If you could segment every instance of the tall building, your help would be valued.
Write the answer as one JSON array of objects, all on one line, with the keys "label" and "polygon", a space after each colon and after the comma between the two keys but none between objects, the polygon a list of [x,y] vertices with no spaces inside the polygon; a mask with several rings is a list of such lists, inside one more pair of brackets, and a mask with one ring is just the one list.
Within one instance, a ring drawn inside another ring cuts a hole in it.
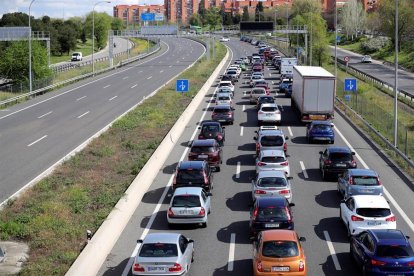
[{"label": "tall building", "polygon": [[117,5],[113,7],[113,15],[114,17],[122,19],[127,26],[127,22],[130,25],[136,24],[140,24],[141,20],[141,14],[144,13],[154,13],[165,14],[165,10],[164,5]]}]

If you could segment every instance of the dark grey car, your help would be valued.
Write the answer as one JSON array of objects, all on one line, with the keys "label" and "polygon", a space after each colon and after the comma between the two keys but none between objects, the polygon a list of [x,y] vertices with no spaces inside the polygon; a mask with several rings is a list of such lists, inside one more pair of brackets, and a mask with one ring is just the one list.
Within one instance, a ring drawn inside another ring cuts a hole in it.
[{"label": "dark grey car", "polygon": [[338,183],[337,188],[339,193],[346,198],[355,195],[383,195],[383,187],[379,179],[378,173],[373,170],[367,169],[349,169],[343,173],[343,175],[338,177]]},{"label": "dark grey car", "polygon": [[233,108],[229,105],[218,105],[214,107],[211,117],[213,121],[217,121],[221,123],[226,123],[233,124],[234,122],[234,108]]}]

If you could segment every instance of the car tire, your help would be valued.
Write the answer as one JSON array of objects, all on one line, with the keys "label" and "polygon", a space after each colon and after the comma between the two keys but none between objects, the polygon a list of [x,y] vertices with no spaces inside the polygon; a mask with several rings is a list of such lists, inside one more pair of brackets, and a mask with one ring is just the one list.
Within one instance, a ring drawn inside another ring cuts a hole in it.
[{"label": "car tire", "polygon": [[170,223],[168,223],[168,228],[170,229],[174,228],[174,224]]},{"label": "car tire", "polygon": [[220,172],[221,169],[220,166],[217,166],[216,168],[216,172]]},{"label": "car tire", "polygon": [[207,222],[205,222],[201,224],[202,228],[207,228]]}]

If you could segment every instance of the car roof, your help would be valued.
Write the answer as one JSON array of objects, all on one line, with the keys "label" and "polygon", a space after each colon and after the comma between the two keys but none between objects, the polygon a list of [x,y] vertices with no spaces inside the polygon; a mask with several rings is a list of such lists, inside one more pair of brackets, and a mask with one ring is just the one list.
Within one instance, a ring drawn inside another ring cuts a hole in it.
[{"label": "car roof", "polygon": [[350,153],[351,151],[349,148],[345,147],[338,147],[332,146],[334,147],[328,147],[329,151],[332,152],[342,152],[346,153],[344,152]]},{"label": "car roof", "polygon": [[217,92],[217,97],[223,96],[227,96],[230,97],[230,93],[226,92],[219,92],[218,94]]},{"label": "car roof", "polygon": [[395,229],[371,229],[369,230],[368,230],[372,235],[378,244],[383,245],[410,245],[409,241],[408,240],[404,234],[399,230]]},{"label": "car roof", "polygon": [[182,170],[193,169],[202,169],[204,165],[205,161],[181,161],[178,165],[178,169]]},{"label": "car roof", "polygon": [[379,195],[355,195],[351,197],[354,198],[355,206],[357,208],[390,208],[390,207],[387,201],[383,196]]},{"label": "car roof", "polygon": [[216,105],[214,108],[214,110],[219,109],[231,109],[231,106],[227,104],[219,104],[221,105]]},{"label": "car roof", "polygon": [[261,154],[262,158],[264,156],[281,156],[285,157],[284,151],[282,150],[273,149],[270,149],[266,150],[261,150]]},{"label": "car roof", "polygon": [[369,169],[348,169],[348,173],[353,176],[367,176],[378,177],[378,173],[376,171]]},{"label": "car roof", "polygon": [[260,136],[282,136],[284,135],[282,130],[278,129],[274,130],[264,129],[265,130],[260,130]]},{"label": "car roof", "polygon": [[267,230],[262,232],[262,240],[265,241],[278,240],[293,241],[297,241],[297,236],[295,231],[294,230],[280,229],[275,229],[271,230]]},{"label": "car roof", "polygon": [[191,145],[192,147],[195,146],[211,146],[215,145],[216,140],[214,139],[205,139],[203,140],[194,140]]},{"label": "car roof", "polygon": [[220,123],[215,121],[205,121],[203,122],[202,122],[201,126],[214,125],[220,126]]},{"label": "car roof", "polygon": [[264,107],[276,107],[278,106],[274,103],[264,103],[260,106],[263,108]]},{"label": "car roof", "polygon": [[201,187],[179,187],[175,189],[173,196],[182,195],[200,195],[203,188]]},{"label": "car roof", "polygon": [[257,205],[260,207],[264,207],[281,206],[285,206],[287,205],[287,201],[285,197],[283,196],[277,195],[275,195],[271,197],[260,197],[256,199]]},{"label": "car roof", "polygon": [[265,171],[260,171],[257,176],[257,179],[267,177],[281,177],[286,178],[285,172],[280,170],[263,170]]},{"label": "car roof", "polygon": [[172,243],[176,244],[178,242],[180,235],[179,233],[168,232],[170,233],[151,233],[147,234],[144,240],[144,243]]}]

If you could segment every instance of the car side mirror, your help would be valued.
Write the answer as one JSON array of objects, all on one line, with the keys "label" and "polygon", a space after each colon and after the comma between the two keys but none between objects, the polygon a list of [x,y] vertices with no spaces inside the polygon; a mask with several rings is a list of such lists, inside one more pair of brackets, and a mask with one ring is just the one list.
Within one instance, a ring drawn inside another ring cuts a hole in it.
[{"label": "car side mirror", "polygon": [[188,243],[194,243],[194,240],[192,239],[188,239]]},{"label": "car side mirror", "polygon": [[253,140],[257,140],[257,137],[253,137]]},{"label": "car side mirror", "polygon": [[223,129],[227,128],[223,126],[222,129]]},{"label": "car side mirror", "polygon": [[290,208],[291,207],[294,207],[295,205],[295,203],[289,203]]},{"label": "car side mirror", "polygon": [[294,177],[290,176],[286,178],[289,180],[294,179],[292,178]]},{"label": "car side mirror", "polygon": [[230,109],[234,111],[236,109],[233,107]]},{"label": "car side mirror", "polygon": [[253,132],[258,133],[258,131],[256,130]]},{"label": "car side mirror", "polygon": [[355,155],[355,152],[352,152],[352,155]]},{"label": "car side mirror", "polygon": [[201,127],[198,127],[198,129],[201,129]]},{"label": "car side mirror", "polygon": [[285,136],[285,140],[289,140],[289,137],[287,136]]},{"label": "car side mirror", "polygon": [[324,153],[321,151],[319,151],[319,154],[322,155]]},{"label": "car side mirror", "polygon": [[406,236],[407,239],[410,239],[410,236]]},{"label": "car side mirror", "polygon": [[139,239],[138,241],[137,239],[137,243],[143,243],[143,240]]},{"label": "car side mirror", "polygon": [[306,240],[306,238],[304,237],[300,237],[299,240],[301,242],[305,242]]}]

